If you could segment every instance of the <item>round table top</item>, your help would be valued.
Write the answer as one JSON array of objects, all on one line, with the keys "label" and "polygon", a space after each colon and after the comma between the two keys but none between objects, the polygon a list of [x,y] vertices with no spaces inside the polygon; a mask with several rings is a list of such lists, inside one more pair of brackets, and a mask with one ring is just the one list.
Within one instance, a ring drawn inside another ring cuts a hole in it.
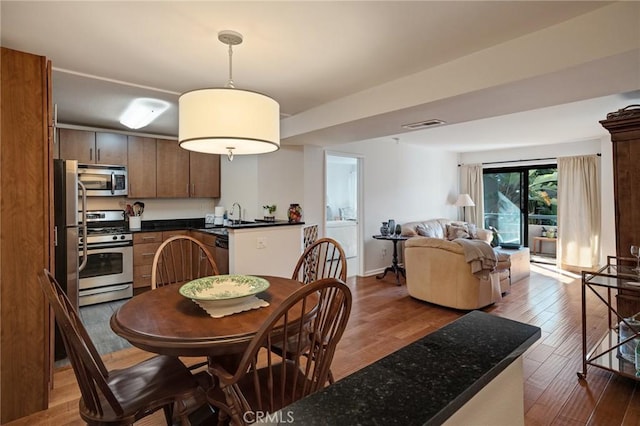
[{"label": "round table top", "polygon": [[212,318],[194,302],[179,293],[180,284],[165,286],[139,294],[128,301],[113,314],[110,323],[114,332],[128,341],[133,345],[144,350],[160,354],[178,356],[211,356],[237,354],[242,352],[270,314],[291,294],[302,285],[299,281],[282,277],[261,276],[270,283],[269,289],[255,296],[269,302],[269,306],[238,313],[220,318]]},{"label": "round table top", "polygon": [[401,235],[397,235],[393,234],[395,235],[373,235],[372,238],[380,240],[387,240],[404,241],[409,239],[409,237]]}]

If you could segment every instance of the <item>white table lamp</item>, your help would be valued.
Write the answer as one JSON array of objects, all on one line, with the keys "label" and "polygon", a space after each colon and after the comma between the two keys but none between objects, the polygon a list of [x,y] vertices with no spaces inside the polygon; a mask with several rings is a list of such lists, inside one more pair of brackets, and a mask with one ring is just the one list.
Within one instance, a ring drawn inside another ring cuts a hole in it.
[{"label": "white table lamp", "polygon": [[466,221],[466,207],[471,207],[475,206],[475,204],[469,195],[470,194],[459,194],[457,199],[455,203],[455,206],[464,208],[463,209],[463,220]]}]

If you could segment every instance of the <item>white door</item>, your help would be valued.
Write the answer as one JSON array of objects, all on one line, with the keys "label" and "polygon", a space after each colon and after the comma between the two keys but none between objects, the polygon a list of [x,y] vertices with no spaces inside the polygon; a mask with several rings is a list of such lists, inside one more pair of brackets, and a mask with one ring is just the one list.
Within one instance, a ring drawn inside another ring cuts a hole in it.
[{"label": "white door", "polygon": [[361,224],[362,210],[361,185],[362,179],[361,170],[362,158],[349,154],[327,153],[325,159],[325,235],[338,241],[341,245],[347,258],[347,276],[361,275]]}]

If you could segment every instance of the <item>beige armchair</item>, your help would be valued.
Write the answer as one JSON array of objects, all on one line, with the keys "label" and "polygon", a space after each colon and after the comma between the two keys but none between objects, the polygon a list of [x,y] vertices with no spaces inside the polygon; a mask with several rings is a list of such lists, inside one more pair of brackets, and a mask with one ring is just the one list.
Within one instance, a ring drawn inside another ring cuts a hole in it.
[{"label": "beige armchair", "polygon": [[[490,272],[473,274],[470,264],[466,262],[464,249],[459,243],[447,240],[447,224],[454,222],[447,219],[436,219],[427,221],[403,224],[403,235],[412,236],[404,245],[404,260],[406,271],[406,282],[409,295],[418,299],[443,306],[464,310],[478,309],[499,301],[510,285],[509,278],[510,263],[507,256],[497,254],[498,265]],[[478,229],[475,235],[488,244],[492,237],[491,231]],[[425,234],[434,236],[422,236]]]}]

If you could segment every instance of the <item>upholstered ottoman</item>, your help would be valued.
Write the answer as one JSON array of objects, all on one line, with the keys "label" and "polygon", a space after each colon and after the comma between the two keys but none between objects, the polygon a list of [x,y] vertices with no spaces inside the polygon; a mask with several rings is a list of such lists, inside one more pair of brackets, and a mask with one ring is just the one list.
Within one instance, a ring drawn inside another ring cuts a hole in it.
[{"label": "upholstered ottoman", "polygon": [[530,276],[530,253],[528,247],[522,247],[518,249],[507,249],[499,247],[494,249],[500,263],[500,256],[508,256],[510,264],[510,282],[514,283],[522,279]]},{"label": "upholstered ottoman", "polygon": [[509,291],[511,283],[511,262],[510,255],[501,251],[494,249],[498,262],[495,269],[499,274],[500,286],[501,293],[505,293]]}]

